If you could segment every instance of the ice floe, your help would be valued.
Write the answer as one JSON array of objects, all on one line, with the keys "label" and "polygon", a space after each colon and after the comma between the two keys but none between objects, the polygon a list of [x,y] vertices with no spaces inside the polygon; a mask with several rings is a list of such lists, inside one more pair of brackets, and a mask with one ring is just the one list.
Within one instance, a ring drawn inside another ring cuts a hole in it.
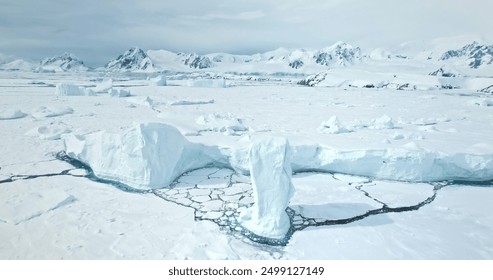
[{"label": "ice floe", "polygon": [[53,106],[49,107],[41,106],[31,112],[31,114],[34,118],[39,119],[55,117],[61,116],[74,113],[73,112],[73,108],[65,106]]},{"label": "ice floe", "polygon": [[204,128],[203,131],[210,131],[219,132],[223,133],[227,135],[240,135],[248,131],[248,128],[244,125],[242,120],[230,113],[223,113],[217,112],[208,115],[204,115],[197,118],[195,122],[205,127]]},{"label": "ice floe", "polygon": [[223,88],[227,87],[227,85],[224,79],[196,79],[192,80],[189,80],[188,84],[190,87],[194,87],[213,88]]},{"label": "ice floe", "polygon": [[182,105],[195,105],[210,104],[214,103],[214,100],[212,99],[208,100],[179,100],[168,103],[173,106]]},{"label": "ice floe", "polygon": [[121,89],[110,89],[108,92],[111,97],[127,97],[131,95],[129,91]]},{"label": "ice floe", "polygon": [[0,110],[0,120],[6,120],[23,118],[24,117],[28,115],[24,113],[20,110],[14,109],[6,109],[4,110]]},{"label": "ice floe", "polygon": [[32,136],[36,136],[43,140],[56,140],[60,139],[62,134],[70,133],[71,131],[68,127],[62,124],[50,124],[52,125],[45,126],[41,126],[34,128],[26,133],[27,135]]}]

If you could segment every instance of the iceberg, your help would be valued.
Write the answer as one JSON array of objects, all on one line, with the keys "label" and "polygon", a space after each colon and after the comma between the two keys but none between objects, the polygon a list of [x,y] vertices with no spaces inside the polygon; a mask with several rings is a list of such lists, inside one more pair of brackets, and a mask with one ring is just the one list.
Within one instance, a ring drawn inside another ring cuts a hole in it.
[{"label": "iceberg", "polygon": [[113,80],[111,79],[107,79],[109,80],[106,80],[97,85],[93,88],[93,91],[97,93],[103,93],[108,92],[112,89],[113,85]]},{"label": "iceberg", "polygon": [[95,95],[94,91],[91,90],[83,87],[79,87],[75,85],[62,83],[60,83],[56,85],[56,94],[59,96],[90,96]]},{"label": "iceberg", "polygon": [[290,227],[290,221],[286,211],[290,199],[294,193],[294,187],[291,180],[292,175],[291,162],[291,152],[288,140],[284,138],[271,137],[266,139],[260,139],[253,142],[250,147],[249,154],[249,165],[252,182],[254,198],[254,206],[241,213],[239,220],[243,227],[260,236],[277,239],[281,239],[285,237]]},{"label": "iceberg", "polygon": [[351,132],[350,130],[342,126],[337,116],[332,116],[329,120],[322,122],[321,126],[319,127],[319,131],[323,133],[328,133],[335,134]]},{"label": "iceberg", "polygon": [[167,85],[167,81],[165,76],[161,75],[160,76],[153,78],[150,79],[150,85],[157,86],[165,86]]},{"label": "iceberg", "polygon": [[169,186],[176,178],[189,171],[200,168],[211,166],[227,166],[227,162],[217,147],[207,146],[189,142],[175,127],[160,123],[142,123],[133,126],[118,134],[101,131],[83,136],[77,136],[72,134],[64,135],[65,150],[67,155],[89,165],[97,177],[119,181],[135,188],[142,189],[164,188]]},{"label": "iceberg", "polygon": [[226,83],[224,79],[198,79],[194,80],[190,80],[188,83],[189,86],[192,87],[213,88],[225,88],[227,87]]},{"label": "iceberg", "polygon": [[109,93],[111,97],[127,97],[131,95],[129,91],[121,89],[109,89],[108,92]]}]

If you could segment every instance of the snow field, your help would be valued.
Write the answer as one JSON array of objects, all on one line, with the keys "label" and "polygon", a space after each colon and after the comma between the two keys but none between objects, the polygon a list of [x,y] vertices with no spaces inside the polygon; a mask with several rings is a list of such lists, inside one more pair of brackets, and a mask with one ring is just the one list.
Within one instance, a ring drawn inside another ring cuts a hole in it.
[{"label": "snow field", "polygon": [[[284,86],[241,86],[224,88],[162,87],[147,86],[143,78],[133,78],[113,84],[138,85],[131,88],[132,97],[121,99],[107,95],[55,97],[53,89],[40,84],[23,87],[10,86],[1,93],[0,111],[12,108],[27,113],[23,118],[0,121],[1,144],[0,173],[2,206],[0,212],[0,250],[2,258],[205,258],[236,259],[289,258],[293,259],[342,258],[437,258],[492,258],[490,205],[491,188],[475,186],[473,181],[491,181],[491,159],[493,148],[489,140],[493,128],[491,107],[475,103],[488,97],[470,91],[454,90],[404,92],[391,90],[315,88]],[[250,144],[259,136],[288,138],[292,151],[291,166],[295,193],[288,203],[289,222],[294,229],[285,247],[259,245],[235,231],[228,231],[239,215],[256,204],[250,179]],[[170,167],[168,180],[159,181],[160,188],[149,190],[142,186],[130,193],[93,181],[85,170],[76,168],[54,158],[53,153],[64,150],[63,142],[73,141],[69,148],[96,169],[112,171],[108,176],[102,172],[97,175],[132,184],[143,179],[121,167],[104,162],[104,157],[129,164],[120,165],[150,170],[160,166],[152,162],[153,149],[162,151]],[[92,86],[85,78],[47,76],[40,73],[17,81],[16,85],[29,85],[33,80],[51,84],[62,82]],[[350,132],[333,134],[320,131],[320,124],[335,115],[343,128],[353,128]],[[213,115],[229,116],[230,124],[198,123],[197,119]],[[453,184],[437,189],[434,180],[465,180],[466,187]],[[247,129],[240,133],[224,133],[221,128],[237,124],[235,118]],[[184,159],[195,160],[197,170],[191,170],[180,163]],[[212,102],[170,106],[172,101],[213,101]],[[199,146],[186,155],[169,156],[180,150]],[[384,204],[393,209],[410,208],[401,212],[386,212],[381,210]],[[186,138],[172,127],[188,131]],[[65,129],[71,130],[71,134],[60,133],[61,141],[56,135]],[[210,162],[202,161],[204,153],[209,155]],[[101,158],[95,155],[102,152],[109,154]]]}]

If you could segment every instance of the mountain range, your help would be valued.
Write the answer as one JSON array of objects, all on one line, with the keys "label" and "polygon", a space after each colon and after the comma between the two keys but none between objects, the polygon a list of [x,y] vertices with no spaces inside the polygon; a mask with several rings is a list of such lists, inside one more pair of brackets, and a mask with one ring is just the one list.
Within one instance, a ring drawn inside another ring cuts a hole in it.
[{"label": "mountain range", "polygon": [[[471,69],[478,69],[493,65],[493,45],[485,44],[474,41],[459,48],[453,47],[447,48],[438,54],[423,50],[413,55],[403,54],[380,49],[375,49],[364,52],[359,48],[343,42],[337,42],[331,46],[320,49],[295,49],[279,48],[275,50],[251,55],[238,55],[226,53],[214,53],[201,55],[194,53],[176,53],[165,50],[150,50],[146,51],[134,46],[104,66],[92,70],[103,71],[134,72],[180,71],[187,72],[204,70],[212,70],[222,72],[233,72],[250,73],[261,72],[274,73],[279,72],[312,74],[321,72],[331,68],[336,68],[367,64],[371,65],[381,62],[404,64],[432,63],[438,66],[429,74],[445,76],[452,75],[451,71],[444,71],[444,66],[459,67]],[[43,72],[62,72],[73,71],[77,72],[90,70],[83,62],[73,54],[65,53],[64,54],[44,59],[38,64],[33,63],[10,56],[0,55],[0,69]]]}]

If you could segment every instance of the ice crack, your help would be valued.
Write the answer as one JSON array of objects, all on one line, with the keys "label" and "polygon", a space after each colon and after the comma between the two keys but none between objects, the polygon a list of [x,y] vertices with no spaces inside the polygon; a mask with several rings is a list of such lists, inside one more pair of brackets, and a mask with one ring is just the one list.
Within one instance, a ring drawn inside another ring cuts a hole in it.
[{"label": "ice crack", "polygon": [[[68,157],[64,152],[56,153],[56,158],[69,163],[77,169],[85,169],[88,174],[78,177],[85,177],[96,182],[112,185],[123,191],[135,193],[151,193],[163,200],[194,209],[194,219],[198,221],[204,220],[213,222],[219,226],[222,231],[252,244],[275,246],[286,246],[295,232],[303,230],[309,227],[317,227],[349,224],[372,216],[389,213],[395,213],[416,211],[433,202],[436,198],[439,190],[446,186],[465,182],[440,182],[430,183],[433,187],[433,194],[420,202],[409,206],[391,207],[383,201],[372,196],[370,192],[363,189],[364,185],[373,182],[369,180],[364,183],[350,183],[354,188],[381,205],[379,208],[370,210],[362,214],[340,219],[328,219],[307,217],[290,207],[285,208],[290,221],[290,228],[283,239],[275,239],[259,236],[241,226],[238,220],[240,213],[253,205],[253,191],[249,178],[236,174],[233,170],[213,167],[194,170],[186,173],[177,178],[170,186],[159,189],[145,190],[136,189],[116,181],[97,178],[89,166],[75,159]],[[483,182],[477,184],[491,186],[493,182]],[[63,174],[46,174],[41,176],[55,176]],[[72,169],[61,172],[67,174]]]}]

